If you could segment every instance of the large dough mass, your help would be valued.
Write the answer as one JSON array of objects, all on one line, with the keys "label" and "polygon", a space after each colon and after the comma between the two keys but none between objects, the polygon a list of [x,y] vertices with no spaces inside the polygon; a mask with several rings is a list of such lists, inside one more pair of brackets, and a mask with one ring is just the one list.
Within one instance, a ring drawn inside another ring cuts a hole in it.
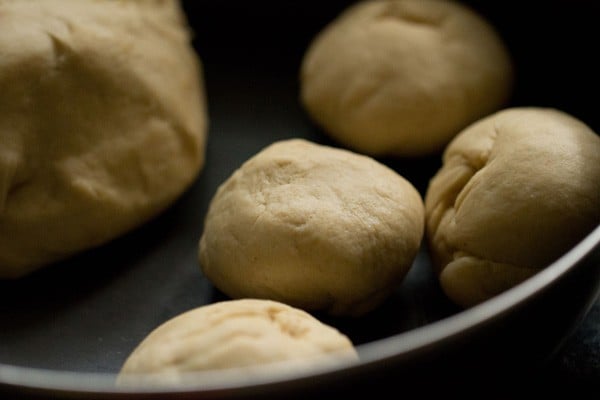
[{"label": "large dough mass", "polygon": [[190,44],[190,36],[184,15],[177,1],[46,0],[42,1],[17,0],[0,2],[0,278],[17,277],[78,252],[104,243],[148,220],[173,202],[193,181],[203,166],[207,119],[200,63]]}]

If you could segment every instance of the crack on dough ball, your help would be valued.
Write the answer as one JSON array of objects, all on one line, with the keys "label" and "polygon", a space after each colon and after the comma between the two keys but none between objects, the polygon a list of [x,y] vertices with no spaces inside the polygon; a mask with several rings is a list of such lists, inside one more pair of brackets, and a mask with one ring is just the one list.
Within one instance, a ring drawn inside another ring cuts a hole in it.
[{"label": "crack on dough ball", "polygon": [[600,138],[584,123],[561,111],[544,108],[511,108],[492,114],[469,126],[452,141],[444,152],[442,167],[431,180],[425,197],[426,217],[426,234],[434,265],[438,273],[442,288],[455,303],[467,307],[482,302],[520,283],[551,263],[565,253],[600,223]]},{"label": "crack on dough ball", "polygon": [[200,265],[205,275],[217,288],[233,298],[256,297],[277,300],[308,310],[321,310],[336,315],[360,315],[370,311],[386,299],[398,286],[411,266],[420,246],[424,230],[424,208],[421,196],[411,183],[391,169],[371,158],[345,150],[316,144],[300,139],[277,141],[249,159],[220,186],[210,204],[199,246]]},{"label": "crack on dough ball", "polygon": [[451,1],[431,0],[371,0],[357,3],[346,10],[319,33],[307,49],[300,68],[301,100],[308,114],[325,132],[340,143],[356,151],[376,156],[397,156],[416,157],[439,152],[464,127],[507,103],[513,87],[513,68],[511,58],[501,38],[490,23],[465,6]]},{"label": "crack on dough ball", "polygon": [[219,371],[242,368],[245,375],[255,373],[260,367],[265,367],[264,372],[297,371],[317,366],[323,362],[348,363],[358,360],[358,355],[351,341],[343,334],[331,326],[325,324],[306,312],[278,302],[255,299],[239,299],[219,302],[197,308],[176,316],[152,331],[131,353],[123,365],[117,379],[119,385],[142,383],[178,384],[186,380],[186,376],[196,379],[189,373]]},{"label": "crack on dough ball", "polygon": [[0,32],[0,179],[0,278],[16,278],[82,251],[103,244],[149,220],[167,207],[190,186],[204,165],[205,141],[208,123],[201,63],[191,44],[190,32],[178,1],[47,0],[42,2],[18,1],[2,2]]}]

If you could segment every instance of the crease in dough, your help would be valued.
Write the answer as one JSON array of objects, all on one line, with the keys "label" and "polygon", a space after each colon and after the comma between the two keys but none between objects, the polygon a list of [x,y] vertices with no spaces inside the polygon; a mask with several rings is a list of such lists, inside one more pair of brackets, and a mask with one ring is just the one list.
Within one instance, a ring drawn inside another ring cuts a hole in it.
[{"label": "crease in dough", "polygon": [[443,156],[443,165],[430,182],[425,198],[426,222],[426,237],[433,263],[443,289],[451,300],[462,306],[467,307],[480,303],[520,283],[560,257],[600,223],[600,137],[581,121],[561,111],[548,108],[523,107],[502,110],[474,123],[461,132],[447,147]]},{"label": "crease in dough", "polygon": [[194,373],[217,373],[221,376],[231,371],[248,375],[303,371],[327,363],[351,363],[358,360],[358,354],[349,338],[338,330],[325,324],[306,312],[275,301],[255,299],[240,299],[223,301],[199,307],[180,314],[163,323],[147,335],[127,357],[117,378],[117,385],[124,386],[143,383],[164,385],[179,384],[189,379],[196,383],[201,376]]}]

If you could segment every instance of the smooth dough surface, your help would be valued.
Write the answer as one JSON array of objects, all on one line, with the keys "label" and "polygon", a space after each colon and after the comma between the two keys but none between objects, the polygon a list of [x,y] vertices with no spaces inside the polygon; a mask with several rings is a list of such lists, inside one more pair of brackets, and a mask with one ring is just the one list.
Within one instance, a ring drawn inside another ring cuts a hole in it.
[{"label": "smooth dough surface", "polygon": [[13,0],[0,2],[0,170],[0,278],[19,277],[47,264],[64,259],[75,253],[104,243],[150,219],[174,201],[193,181],[203,166],[207,118],[200,61],[190,45],[190,35],[185,17],[177,1],[46,0],[42,1]]},{"label": "smooth dough surface", "polygon": [[273,143],[248,160],[221,185],[211,202],[199,246],[200,265],[205,275],[215,286],[233,298],[256,297],[277,300],[308,310],[321,310],[337,315],[360,315],[370,311],[386,299],[398,286],[411,266],[420,246],[424,230],[424,206],[421,196],[411,183],[394,171],[371,158],[341,149],[320,145],[299,138]]},{"label": "smooth dough surface", "polygon": [[543,108],[511,108],[491,115],[473,124],[457,136],[445,151],[442,168],[431,181],[425,197],[428,240],[444,292],[459,305],[470,306],[481,302],[512,287],[539,271],[565,253],[600,223],[600,137],[582,122],[559,110]]},{"label": "smooth dough surface", "polygon": [[134,350],[126,360],[119,374],[117,382],[121,384],[140,382],[180,383],[185,380],[185,375],[191,372],[223,370],[233,368],[247,368],[246,374],[258,366],[274,366],[277,370],[286,369],[291,371],[312,366],[321,361],[350,362],[356,361],[358,357],[351,341],[338,330],[321,322],[306,312],[278,302],[255,299],[241,299],[218,302],[191,310],[173,318],[152,331]]},{"label": "smooth dough surface", "polygon": [[462,129],[479,118],[499,109],[508,101],[513,86],[513,69],[510,56],[501,38],[488,21],[458,2],[439,0],[369,0],[358,2],[340,15],[318,34],[305,53],[300,72],[301,94],[302,103],[313,120],[338,142],[356,151],[372,155],[416,157],[441,152],[446,144]]}]

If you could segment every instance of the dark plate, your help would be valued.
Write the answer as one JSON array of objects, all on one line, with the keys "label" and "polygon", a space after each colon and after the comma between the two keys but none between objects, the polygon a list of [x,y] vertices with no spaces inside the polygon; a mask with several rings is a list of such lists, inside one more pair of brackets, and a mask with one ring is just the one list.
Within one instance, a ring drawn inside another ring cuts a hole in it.
[{"label": "dark plate", "polygon": [[[407,390],[426,381],[436,384],[419,388],[476,388],[522,378],[553,356],[582,320],[597,297],[600,279],[600,228],[554,264],[521,285],[477,307],[463,312],[444,298],[431,271],[428,255],[423,248],[404,283],[382,307],[360,319],[317,317],[337,327],[358,345],[361,363],[341,369],[316,371],[307,375],[248,380],[245,376],[227,376],[170,393],[136,390],[126,393],[113,388],[114,376],[132,349],[156,326],[186,310],[226,298],[202,276],[197,259],[197,246],[209,201],[217,188],[241,163],[275,140],[295,137],[335,145],[310,122],[298,102],[298,69],[303,53],[314,35],[352,1],[241,1],[219,2],[184,2],[196,36],[195,45],[204,63],[210,118],[207,164],[194,186],[160,217],[111,243],[45,269],[19,281],[0,281],[0,398],[66,398],[129,399],[281,396],[343,393],[393,384]],[[548,1],[540,7],[528,2],[500,2],[470,1],[473,6],[493,22],[507,42],[517,65],[517,86],[510,105],[552,106],[571,113],[600,133],[600,120],[596,101],[600,63],[592,57],[597,48],[599,7],[595,1]],[[439,154],[423,159],[381,159],[408,179],[424,194],[429,180],[441,164]]]}]

